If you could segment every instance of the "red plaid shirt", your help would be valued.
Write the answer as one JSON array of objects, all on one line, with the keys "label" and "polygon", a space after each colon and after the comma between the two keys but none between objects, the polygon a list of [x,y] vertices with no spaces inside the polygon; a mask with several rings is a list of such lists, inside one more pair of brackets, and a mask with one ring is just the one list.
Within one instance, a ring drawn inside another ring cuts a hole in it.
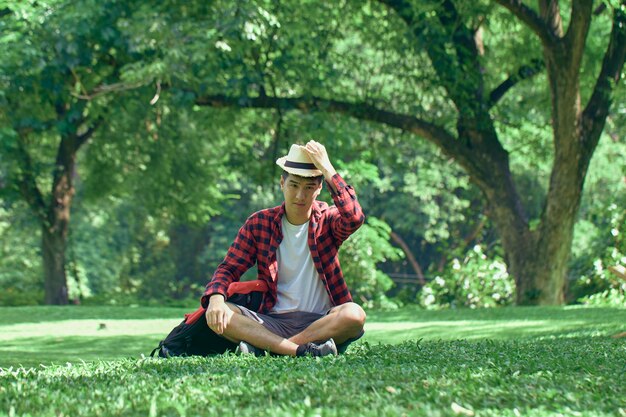
[{"label": "red plaid shirt", "polygon": [[[280,206],[259,211],[251,215],[240,229],[223,262],[219,265],[207,287],[202,299],[202,305],[206,308],[210,296],[217,293],[225,296],[230,282],[238,281],[243,274],[256,263],[258,271],[258,278],[267,282],[269,287],[261,312],[268,313],[276,303],[278,271],[276,252],[283,238],[281,219],[285,212],[284,203]],[[344,280],[338,257],[338,249],[343,242],[363,224],[365,218],[354,191],[337,173],[331,180],[338,193],[331,192],[335,205],[330,207],[324,202],[314,201],[308,231],[308,243],[314,264],[324,284],[333,305],[339,305],[353,300]]]}]

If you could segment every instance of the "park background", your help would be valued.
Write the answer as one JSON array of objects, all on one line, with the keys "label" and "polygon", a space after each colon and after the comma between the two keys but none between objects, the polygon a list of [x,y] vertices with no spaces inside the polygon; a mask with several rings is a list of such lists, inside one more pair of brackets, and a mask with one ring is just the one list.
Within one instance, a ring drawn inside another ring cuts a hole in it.
[{"label": "park background", "polygon": [[[626,47],[626,4],[622,1],[539,1],[535,4],[512,1],[258,1],[0,0],[0,305],[3,333],[3,369],[24,365],[21,371],[2,371],[1,413],[58,413],[68,381],[116,381],[127,370],[140,401],[116,391],[84,392],[94,403],[75,404],[74,414],[94,414],[107,398],[117,398],[117,413],[198,412],[188,396],[184,408],[152,395],[139,375],[145,371],[184,379],[183,390],[192,387],[195,366],[207,366],[214,372],[235,366],[238,378],[247,372],[247,360],[226,355],[211,362],[125,362],[114,359],[140,355],[186,312],[195,309],[204,287],[243,222],[251,212],[281,203],[277,158],[287,153],[290,145],[313,139],[325,144],[338,171],[355,189],[368,219],[365,225],[342,246],[340,259],[355,300],[366,308],[373,326],[364,345],[342,360],[354,368],[353,385],[366,391],[351,397],[391,415],[420,414],[520,413],[541,415],[561,412],[624,415],[624,385],[617,382],[625,359],[621,338],[626,300],[626,90],[623,82]],[[348,403],[334,408],[318,393],[278,386],[299,400],[285,399],[269,411],[275,415],[311,414],[350,415]],[[287,369],[295,375],[284,384],[310,379],[308,367],[268,357],[259,368],[273,374]],[[512,391],[540,390],[517,401],[487,391],[503,384],[503,374]],[[253,380],[233,401],[252,416]],[[415,374],[441,372],[441,380],[421,380],[422,391],[414,391]],[[380,385],[362,387],[374,362],[380,369]],[[456,397],[445,394],[456,380],[469,385]],[[320,370],[334,375],[347,364],[325,362]],[[25,394],[22,384],[48,392],[40,399]],[[70,368],[33,369],[32,365],[69,362]],[[407,360],[434,354],[432,366]],[[63,333],[87,325],[84,336]],[[517,367],[521,347],[528,367]],[[421,409],[411,408],[416,398],[428,405]],[[478,383],[471,378],[478,374],[492,378]],[[485,362],[498,371],[482,373]],[[557,390],[568,401],[554,402]],[[397,399],[390,407],[383,395]],[[322,385],[324,374],[313,376]]]}]

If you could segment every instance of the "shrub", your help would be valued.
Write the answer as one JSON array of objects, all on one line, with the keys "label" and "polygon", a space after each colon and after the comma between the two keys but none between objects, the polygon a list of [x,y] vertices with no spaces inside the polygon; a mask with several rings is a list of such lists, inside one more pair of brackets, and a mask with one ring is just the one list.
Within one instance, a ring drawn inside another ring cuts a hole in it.
[{"label": "shrub", "polygon": [[609,229],[601,238],[608,239],[609,243],[604,248],[600,255],[593,260],[593,268],[578,279],[575,284],[575,289],[580,292],[588,292],[577,300],[585,304],[626,306],[626,281],[610,271],[609,267],[626,266],[626,240],[624,236],[626,232],[626,210],[619,208],[616,204],[612,204],[608,207]]},{"label": "shrub", "polygon": [[455,258],[444,272],[424,286],[418,296],[419,304],[427,308],[482,307],[493,307],[512,304],[514,297],[514,282],[507,272],[506,265],[500,256],[494,255],[490,258],[484,253],[481,245],[477,245],[461,260]]},{"label": "shrub", "polygon": [[392,246],[389,242],[391,229],[384,221],[369,216],[367,222],[343,244],[340,257],[342,264],[342,269],[347,282],[356,300],[366,307],[378,307],[393,308],[398,306],[390,300],[386,298],[385,294],[394,284],[389,276],[377,268],[377,264],[390,260],[399,260],[403,255],[402,251]]},{"label": "shrub", "polygon": [[17,204],[15,210],[8,210],[3,207],[4,203],[0,198],[0,306],[9,306],[41,304],[44,298],[43,293],[43,272],[39,250],[40,244],[38,227],[29,217],[26,207]]}]

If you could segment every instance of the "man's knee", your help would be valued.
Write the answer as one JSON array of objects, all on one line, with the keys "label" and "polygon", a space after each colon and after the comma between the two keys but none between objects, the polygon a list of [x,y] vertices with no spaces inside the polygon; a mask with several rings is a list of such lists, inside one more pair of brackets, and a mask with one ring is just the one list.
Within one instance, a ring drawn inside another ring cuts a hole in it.
[{"label": "man's knee", "polygon": [[242,314],[240,309],[239,308],[236,304],[229,302],[224,303],[226,304],[233,313],[238,314]]},{"label": "man's knee", "polygon": [[245,327],[245,323],[246,317],[241,311],[236,304],[231,303],[227,302],[226,304],[232,312],[232,313],[228,319],[227,324],[220,336],[232,342],[237,343],[241,341],[240,335]]},{"label": "man's knee", "polygon": [[351,302],[343,305],[339,313],[339,317],[343,325],[349,327],[357,329],[362,329],[365,323],[366,319],[366,314],[364,310],[356,303]]}]

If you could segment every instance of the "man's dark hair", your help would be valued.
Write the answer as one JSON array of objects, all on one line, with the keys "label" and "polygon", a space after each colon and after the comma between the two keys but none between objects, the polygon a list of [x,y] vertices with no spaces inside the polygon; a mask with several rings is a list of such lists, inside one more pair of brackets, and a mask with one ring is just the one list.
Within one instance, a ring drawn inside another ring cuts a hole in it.
[{"label": "man's dark hair", "polygon": [[312,180],[316,182],[317,184],[321,184],[324,178],[324,176],[323,175],[312,177],[306,177],[287,172],[284,169],[281,175],[284,181],[286,181],[288,176],[291,175],[298,178],[302,178],[308,180]]}]

